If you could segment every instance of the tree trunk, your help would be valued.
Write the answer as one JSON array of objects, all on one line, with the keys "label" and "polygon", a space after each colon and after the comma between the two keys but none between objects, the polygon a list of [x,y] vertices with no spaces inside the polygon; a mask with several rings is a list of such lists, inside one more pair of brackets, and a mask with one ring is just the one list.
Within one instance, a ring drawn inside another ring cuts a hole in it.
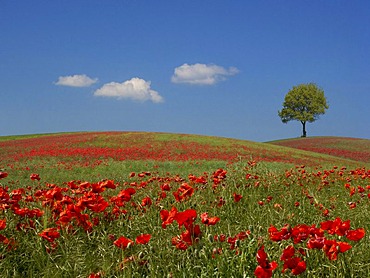
[{"label": "tree trunk", "polygon": [[302,137],[306,137],[307,134],[306,129],[306,121],[301,121],[303,128],[303,132]]}]

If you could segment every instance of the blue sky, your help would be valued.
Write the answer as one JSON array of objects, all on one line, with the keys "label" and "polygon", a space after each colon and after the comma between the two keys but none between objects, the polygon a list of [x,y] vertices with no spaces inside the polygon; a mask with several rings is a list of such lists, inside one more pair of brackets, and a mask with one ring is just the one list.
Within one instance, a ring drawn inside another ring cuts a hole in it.
[{"label": "blue sky", "polygon": [[370,31],[370,1],[275,1],[166,0],[146,1],[142,0],[90,1],[12,1],[0,0],[0,135],[9,135],[74,131],[149,131],[199,134],[262,141],[301,136],[301,124],[297,121],[283,124],[277,114],[282,107],[285,94],[296,84],[314,82],[324,90],[330,107],[318,121],[307,125],[308,136],[344,136],[370,139]]}]

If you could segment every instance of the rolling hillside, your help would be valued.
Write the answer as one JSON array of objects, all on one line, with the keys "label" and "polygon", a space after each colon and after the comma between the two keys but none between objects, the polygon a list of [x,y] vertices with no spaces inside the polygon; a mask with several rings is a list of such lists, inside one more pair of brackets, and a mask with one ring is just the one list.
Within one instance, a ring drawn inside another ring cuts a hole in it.
[{"label": "rolling hillside", "polygon": [[370,140],[366,139],[362,139],[341,137],[311,137],[307,138],[302,138],[290,139],[268,142],[275,145],[293,148],[303,150],[324,154],[326,154],[343,158],[370,163]]},{"label": "rolling hillside", "polygon": [[[79,133],[64,133],[56,134],[0,137],[0,147],[1,163],[0,168],[30,160],[35,161],[39,160],[52,159],[57,163],[67,163],[73,160],[76,164],[76,157],[79,163],[91,165],[95,163],[100,163],[108,158],[117,161],[139,160],[168,161],[219,161],[234,162],[242,159],[247,160],[274,162],[292,165],[304,165],[313,166],[329,164],[350,165],[360,165],[353,160],[364,162],[370,162],[368,145],[370,141],[364,141],[352,139],[335,141],[331,151],[324,151],[324,142],[328,142],[330,138],[298,140],[289,140],[274,142],[270,144],[225,138],[206,136],[179,134],[140,132],[83,132]],[[341,153],[350,155],[339,157]],[[303,150],[296,149],[301,145]]]},{"label": "rolling hillside", "polygon": [[[0,244],[2,277],[242,277],[291,277],[302,273],[302,277],[368,277],[370,250],[369,225],[370,172],[368,163],[315,152],[271,144],[215,137],[180,134],[137,132],[82,132],[38,135],[0,137]],[[338,140],[335,146],[348,145],[345,149],[350,149],[356,140]],[[267,267],[268,275],[259,276],[262,266]]]}]

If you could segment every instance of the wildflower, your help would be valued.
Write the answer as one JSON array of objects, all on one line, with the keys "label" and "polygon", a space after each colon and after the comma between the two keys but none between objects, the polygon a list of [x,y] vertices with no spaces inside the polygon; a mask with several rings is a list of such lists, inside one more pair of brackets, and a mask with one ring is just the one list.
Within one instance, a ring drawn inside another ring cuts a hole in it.
[{"label": "wildflower", "polygon": [[136,244],[146,244],[150,241],[151,237],[151,235],[149,234],[142,234],[138,236],[138,238],[137,236],[135,240]]},{"label": "wildflower", "polygon": [[177,211],[176,207],[171,207],[173,208],[169,211],[165,210],[161,210],[160,212],[160,216],[162,221],[162,228],[164,228],[164,229],[169,225],[175,220],[175,217],[178,211]]},{"label": "wildflower", "polygon": [[235,202],[239,202],[242,198],[242,195],[234,193],[233,194],[234,200]]},{"label": "wildflower", "polygon": [[4,172],[0,172],[0,179],[4,178],[8,176],[8,173]]},{"label": "wildflower", "polygon": [[100,275],[103,275],[99,272],[97,273],[92,273],[87,277],[90,278],[101,278],[102,276]]},{"label": "wildflower", "polygon": [[148,206],[148,207],[152,205],[152,201],[150,197],[146,197],[142,199],[141,206]]},{"label": "wildflower", "polygon": [[131,200],[131,196],[135,194],[136,192],[136,190],[132,188],[128,188],[128,189],[121,190],[118,194],[117,197],[121,199],[123,200],[121,201],[127,202]]},{"label": "wildflower", "polygon": [[34,174],[34,173],[30,175],[30,179],[33,180],[38,180],[39,182],[40,178],[39,174]]},{"label": "wildflower", "polygon": [[358,241],[362,239],[365,235],[365,229],[363,228],[357,228],[359,229],[347,231],[345,235],[347,238],[348,239],[354,241]]},{"label": "wildflower", "polygon": [[176,192],[173,192],[173,194],[177,202],[180,202],[193,195],[194,191],[194,188],[187,184],[188,183],[183,183]]},{"label": "wildflower", "polygon": [[285,272],[286,269],[291,269],[291,274],[295,275],[299,275],[305,271],[306,269],[306,262],[299,257],[292,257],[294,258],[290,258],[284,261],[283,269],[282,272]]},{"label": "wildflower", "polygon": [[165,183],[160,186],[160,187],[162,191],[170,191],[171,188],[169,184],[167,183]]},{"label": "wildflower", "polygon": [[123,236],[120,237],[112,243],[119,248],[124,249],[129,248],[134,242],[131,240]]},{"label": "wildflower", "polygon": [[201,220],[203,224],[208,225],[214,225],[221,220],[220,219],[219,217],[208,217],[208,213],[206,212],[201,214]]},{"label": "wildflower", "polygon": [[276,262],[277,261],[269,262],[267,259],[267,255],[265,251],[264,250],[264,246],[262,246],[258,251],[256,256],[258,264],[257,268],[256,268],[254,273],[257,278],[268,278],[272,277],[272,271],[276,269],[278,265]]},{"label": "wildflower", "polygon": [[343,253],[348,250],[352,248],[353,247],[349,244],[345,242],[338,242],[335,240],[330,240],[324,239],[324,244],[323,248],[322,248],[329,260],[337,260],[338,252]]},{"label": "wildflower", "polygon": [[192,209],[189,209],[182,212],[179,212],[175,215],[174,220],[176,220],[178,222],[179,226],[180,229],[183,224],[187,230],[189,228],[193,223],[197,216],[197,214],[196,210]]},{"label": "wildflower", "polygon": [[328,220],[330,221],[321,222],[320,227],[321,225],[321,229],[326,230],[329,234],[333,235],[336,234],[339,236],[344,236],[346,233],[350,228],[350,220],[344,221],[342,221],[339,217],[332,221]]},{"label": "wildflower", "polygon": [[294,275],[298,275],[302,273],[306,270],[306,263],[299,257],[294,257],[296,251],[292,245],[289,246],[283,250],[283,253],[280,259],[280,260],[284,261],[283,269],[282,272],[284,273],[286,269],[290,269],[292,274]]},{"label": "wildflower", "polygon": [[282,231],[278,231],[277,228],[272,225],[271,224],[268,230],[270,238],[273,241],[278,241],[290,239],[291,235],[290,229],[288,225],[286,225],[280,230]]},{"label": "wildflower", "polygon": [[60,233],[57,230],[57,228],[48,228],[39,234],[42,238],[43,238],[52,243],[53,243],[55,239],[60,237]]},{"label": "wildflower", "polygon": [[194,244],[194,242],[197,242],[201,234],[200,228],[199,225],[195,225],[194,227],[192,226],[187,229],[179,236],[173,237],[171,241],[173,245],[175,245],[177,249],[184,250],[185,250],[190,246]]},{"label": "wildflower", "polygon": [[307,243],[307,247],[310,249],[319,249],[323,248],[324,244],[324,242],[325,238],[323,237],[319,237],[315,235],[315,237],[314,238],[310,238]]},{"label": "wildflower", "polygon": [[6,226],[6,219],[2,220],[0,220],[0,230],[4,230]]}]

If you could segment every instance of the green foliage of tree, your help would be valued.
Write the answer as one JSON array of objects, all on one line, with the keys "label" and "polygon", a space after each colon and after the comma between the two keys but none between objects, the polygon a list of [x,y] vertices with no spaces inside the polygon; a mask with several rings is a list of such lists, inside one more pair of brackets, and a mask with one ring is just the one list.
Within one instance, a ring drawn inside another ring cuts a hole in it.
[{"label": "green foliage of tree", "polygon": [[307,134],[306,129],[306,123],[309,122],[310,123],[316,121],[319,117],[319,115],[325,114],[325,110],[329,108],[326,98],[322,89],[318,87],[315,83],[310,83],[306,84],[301,84],[293,87],[286,95],[284,101],[282,110],[278,111],[278,114],[284,124],[292,120],[296,120],[302,122],[303,132],[302,137],[306,137]]}]

